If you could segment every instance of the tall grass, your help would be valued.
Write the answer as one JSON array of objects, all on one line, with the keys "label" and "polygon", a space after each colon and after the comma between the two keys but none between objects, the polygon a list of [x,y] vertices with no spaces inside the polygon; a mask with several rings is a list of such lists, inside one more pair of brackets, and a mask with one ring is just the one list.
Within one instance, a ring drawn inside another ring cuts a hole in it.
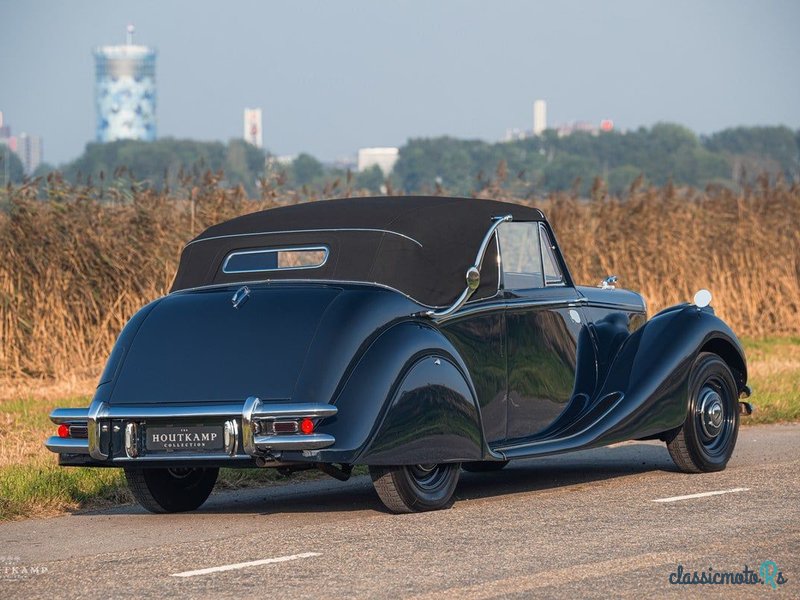
[{"label": "tall grass", "polygon": [[[178,191],[155,191],[132,185],[124,187],[74,186],[54,178],[47,184],[48,201],[39,200],[40,188],[33,184],[5,189],[9,210],[0,216],[0,376],[5,379],[25,377],[62,378],[97,374],[122,326],[139,307],[169,290],[183,244],[205,227],[236,215],[313,198],[294,194],[278,194],[267,187],[259,200],[248,200],[241,189],[221,188],[218,176],[210,175]],[[625,199],[607,197],[601,186],[593,186],[593,200],[581,200],[571,194],[557,194],[536,203],[549,215],[575,281],[593,285],[608,274],[618,274],[621,285],[645,294],[651,313],[676,302],[687,301],[700,286],[713,290],[715,309],[738,333],[751,336],[795,334],[800,330],[800,185],[763,182],[735,193],[722,188],[699,191],[633,187]],[[477,195],[527,203],[531,200],[507,198],[501,187],[489,186]],[[345,195],[350,191],[333,186],[322,195]]]}]

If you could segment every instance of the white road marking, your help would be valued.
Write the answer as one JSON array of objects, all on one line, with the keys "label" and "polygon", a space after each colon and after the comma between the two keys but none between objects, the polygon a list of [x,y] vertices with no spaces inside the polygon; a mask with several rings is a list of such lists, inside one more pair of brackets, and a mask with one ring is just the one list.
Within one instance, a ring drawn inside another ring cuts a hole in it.
[{"label": "white road marking", "polygon": [[252,561],[248,562],[238,563],[183,572],[172,574],[173,577],[189,577],[227,571],[240,569],[253,566],[258,566],[268,564],[278,563],[320,556],[320,553],[310,552],[298,554]]},{"label": "white road marking", "polygon": [[653,502],[665,503],[678,501],[713,496],[731,493],[735,493],[749,491],[750,488],[735,488],[727,490],[713,491],[694,494],[654,499]]}]

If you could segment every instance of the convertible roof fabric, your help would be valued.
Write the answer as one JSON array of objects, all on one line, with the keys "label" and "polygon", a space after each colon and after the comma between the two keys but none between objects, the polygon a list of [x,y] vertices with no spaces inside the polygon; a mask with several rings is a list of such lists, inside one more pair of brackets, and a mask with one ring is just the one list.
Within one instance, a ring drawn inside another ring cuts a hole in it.
[{"label": "convertible roof fabric", "polygon": [[[465,288],[465,271],[472,265],[479,247],[495,216],[512,215],[515,221],[540,221],[545,219],[538,209],[510,203],[479,199],[413,196],[388,196],[352,198],[312,202],[251,213],[210,227],[185,246],[172,291],[219,284],[292,279],[377,283],[399,290],[423,305],[438,307],[450,305]],[[321,267],[301,270],[292,269],[232,274],[222,272],[222,266],[226,258],[234,251],[311,246],[326,245],[330,252],[327,260]],[[489,297],[496,293],[499,274],[497,268],[485,268],[497,264],[497,246],[492,241],[484,258],[480,286],[473,298]]]}]

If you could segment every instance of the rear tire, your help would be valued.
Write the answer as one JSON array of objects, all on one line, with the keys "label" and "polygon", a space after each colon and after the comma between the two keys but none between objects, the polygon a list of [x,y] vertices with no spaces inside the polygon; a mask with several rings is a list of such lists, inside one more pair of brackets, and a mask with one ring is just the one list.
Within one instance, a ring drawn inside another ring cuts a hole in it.
[{"label": "rear tire", "polygon": [[169,513],[190,511],[199,508],[207,499],[212,491],[218,476],[219,468],[154,468],[126,467],[124,471],[130,489],[137,502],[148,511],[155,513]]},{"label": "rear tire", "polygon": [[462,470],[469,472],[494,472],[499,471],[508,465],[509,461],[479,461],[462,463]]},{"label": "rear tire", "polygon": [[396,513],[407,513],[427,511],[449,508],[453,504],[455,488],[458,482],[460,471],[460,463],[447,463],[443,464],[396,466],[392,467],[374,466],[369,467],[371,477],[378,496],[389,511]]},{"label": "rear tire", "polygon": [[668,450],[674,462],[682,472],[695,473],[721,471],[725,468],[733,452],[738,434],[739,422],[738,389],[729,367],[717,354],[701,353],[694,362],[689,382],[689,405],[686,420],[667,443]]}]

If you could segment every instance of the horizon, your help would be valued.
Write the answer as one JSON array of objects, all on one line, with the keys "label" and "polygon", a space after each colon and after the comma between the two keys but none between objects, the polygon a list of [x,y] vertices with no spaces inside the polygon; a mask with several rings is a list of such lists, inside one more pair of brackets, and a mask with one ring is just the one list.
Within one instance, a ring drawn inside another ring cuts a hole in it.
[{"label": "horizon", "polygon": [[[403,146],[409,139],[446,136],[497,143],[509,128],[531,129],[533,100],[546,99],[549,128],[561,122],[613,120],[617,128],[631,130],[661,122],[678,123],[701,135],[736,126],[783,126],[800,130],[800,83],[790,73],[800,52],[800,40],[792,30],[800,15],[800,5],[782,0],[766,3],[680,2],[668,5],[621,1],[601,5],[451,2],[429,6],[420,2],[373,4],[356,1],[334,6],[314,1],[290,6],[245,2],[220,6],[176,3],[164,7],[153,1],[113,4],[85,0],[67,5],[55,2],[0,6],[0,20],[17,24],[0,41],[0,50],[6,58],[0,66],[0,109],[14,132],[43,136],[46,163],[61,165],[77,158],[94,138],[93,74],[92,48],[124,43],[127,23],[136,24],[134,43],[156,47],[158,137],[227,142],[241,137],[243,108],[260,107],[264,114],[264,148],[276,155],[307,153],[327,162],[353,156],[360,147]],[[552,26],[535,28],[538,21]]]}]

